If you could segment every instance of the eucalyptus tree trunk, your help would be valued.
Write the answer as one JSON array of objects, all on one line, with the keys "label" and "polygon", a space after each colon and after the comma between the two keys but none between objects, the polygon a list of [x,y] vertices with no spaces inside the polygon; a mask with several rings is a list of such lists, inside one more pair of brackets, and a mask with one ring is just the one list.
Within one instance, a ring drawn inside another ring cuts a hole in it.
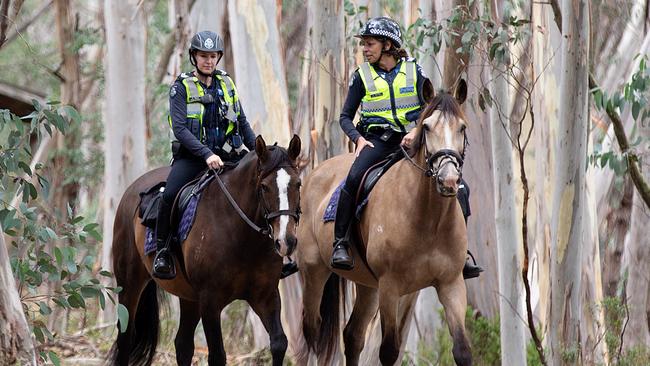
[{"label": "eucalyptus tree trunk", "polygon": [[552,245],[551,252],[551,299],[552,297],[549,333],[552,363],[556,365],[567,365],[582,361],[586,362],[589,357],[581,353],[581,349],[586,353],[590,351],[586,346],[589,335],[585,333],[580,323],[582,312],[590,310],[591,304],[582,301],[583,286],[588,289],[589,283],[583,283],[581,273],[583,253],[588,254],[597,244],[592,234],[594,230],[588,217],[596,212],[589,212],[588,189],[585,168],[587,161],[587,148],[589,120],[588,105],[589,5],[588,0],[580,0],[573,2],[564,2],[562,6],[562,26],[564,38],[562,45],[562,78],[560,90],[560,100],[558,142],[556,146],[555,179],[555,191],[553,197],[553,210],[555,214],[551,228]]},{"label": "eucalyptus tree trunk", "polygon": [[[525,318],[523,286],[521,275],[522,271],[522,256],[517,219],[517,206],[515,200],[515,171],[513,167],[513,145],[509,134],[511,130],[510,121],[510,100],[507,80],[509,73],[504,64],[495,62],[492,66],[492,74],[491,93],[494,105],[490,110],[493,170],[493,175],[495,190],[494,200],[498,266],[499,300],[501,355],[501,365],[526,365],[526,350],[525,323],[521,320]],[[503,18],[498,13],[500,9],[493,5],[493,19]]]},{"label": "eucalyptus tree trunk", "polygon": [[[68,206],[76,214],[80,189],[79,180],[69,173],[78,168],[78,163],[70,152],[74,152],[80,149],[82,133],[79,124],[72,124],[70,128],[65,135],[58,133],[53,137],[55,151],[51,167],[51,185],[53,192],[51,199],[56,219],[60,222],[67,222]],[[59,53],[62,59],[61,72],[63,78],[60,88],[62,104],[72,106],[78,109],[81,103],[80,92],[81,87],[80,80],[79,54],[74,50],[75,15],[71,0],[56,0],[54,3],[56,11],[56,28]],[[65,311],[57,306],[48,320],[48,328],[60,333],[64,331],[66,322],[61,314]],[[60,281],[53,281],[48,283],[48,293],[57,292],[61,285]],[[60,247],[65,245],[61,239],[48,243],[49,248]]]},{"label": "eucalyptus tree trunk", "polygon": [[15,286],[15,280],[13,276],[7,248],[5,242],[2,228],[0,225],[0,286],[3,290],[0,293],[0,329],[4,330],[0,335],[0,364],[5,365],[19,364],[22,365],[37,365],[35,349],[30,328],[27,323],[18,292]]},{"label": "eucalyptus tree trunk", "polygon": [[235,62],[236,82],[244,111],[254,131],[264,136],[266,141],[271,143],[276,141],[283,146],[287,146],[291,136],[288,115],[289,111],[288,96],[277,19],[277,2],[272,0],[257,1],[249,0],[238,1],[230,0],[228,4],[228,15],[232,40],[231,45]]},{"label": "eucalyptus tree trunk", "polygon": [[[448,46],[445,51],[444,69],[443,76],[443,89],[451,90],[457,83],[463,72],[467,72],[467,67],[469,63],[470,55],[466,53],[457,53],[458,48],[462,46],[461,40],[462,34],[458,28],[452,26],[452,28],[458,34],[451,37],[451,45]],[[469,11],[469,1],[465,0],[451,0],[451,9],[465,9],[465,11]]]},{"label": "eucalyptus tree trunk", "polygon": [[[650,336],[648,312],[650,284],[650,236],[648,236],[648,227],[650,227],[650,209],[642,200],[639,193],[635,191],[633,196],[632,215],[630,225],[630,231],[625,241],[625,249],[623,262],[627,265],[621,269],[628,275],[622,277],[627,279],[625,290],[625,298],[627,302],[629,311],[627,327],[624,334],[623,345],[624,349],[629,350],[637,346],[650,346]],[[650,158],[650,125],[638,123],[639,136],[645,139],[638,150],[641,155],[641,161],[648,162]],[[646,162],[644,175],[646,180],[650,179],[650,167]]]},{"label": "eucalyptus tree trunk", "polygon": [[[145,145],[145,18],[138,0],[112,1],[106,0],[104,4],[105,12],[106,42],[107,46],[105,63],[106,77],[105,108],[104,112],[105,134],[104,147],[105,157],[103,206],[103,226],[102,269],[112,269],[112,260],[111,251],[113,235],[113,224],[116,210],[125,189],[139,176],[144,173],[147,163]],[[107,322],[114,319],[113,311],[107,307],[103,317]]]},{"label": "eucalyptus tree trunk", "polygon": [[344,12],[342,0],[333,0],[321,1],[309,0],[308,5],[308,32],[307,49],[305,53],[301,83],[301,93],[298,98],[298,104],[295,121],[301,125],[300,134],[304,144],[303,149],[307,147],[307,141],[312,142],[309,150],[311,163],[315,165],[329,158],[348,151],[345,138],[339,124],[339,118],[347,87],[348,74],[353,71],[345,69]]}]

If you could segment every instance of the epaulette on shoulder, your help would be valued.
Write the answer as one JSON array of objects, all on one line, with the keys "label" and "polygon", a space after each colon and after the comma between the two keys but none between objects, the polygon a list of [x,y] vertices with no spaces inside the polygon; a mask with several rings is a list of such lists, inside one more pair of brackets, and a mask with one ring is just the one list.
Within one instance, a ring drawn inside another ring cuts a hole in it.
[{"label": "epaulette on shoulder", "polygon": [[409,62],[412,62],[417,63],[417,59],[414,57],[406,57],[405,60]]},{"label": "epaulette on shoulder", "polygon": [[217,74],[221,76],[229,76],[229,75],[226,71],[218,69],[216,70],[216,74]]},{"label": "epaulette on shoulder", "polygon": [[181,81],[185,79],[193,76],[191,72],[183,72],[178,76],[176,80],[179,81]]}]

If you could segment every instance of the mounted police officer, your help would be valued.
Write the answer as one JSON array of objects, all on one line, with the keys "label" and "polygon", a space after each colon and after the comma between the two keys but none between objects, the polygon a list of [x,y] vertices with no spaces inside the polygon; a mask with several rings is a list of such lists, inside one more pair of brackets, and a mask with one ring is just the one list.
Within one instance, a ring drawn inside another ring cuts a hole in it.
[{"label": "mounted police officer", "polygon": [[[348,270],[353,268],[354,263],[349,251],[348,232],[355,210],[355,197],[363,176],[368,169],[398,149],[400,144],[410,146],[415,136],[415,125],[425,104],[433,98],[434,94],[432,83],[424,74],[414,59],[410,58],[402,47],[400,26],[393,20],[387,17],[377,17],[369,20],[356,37],[361,38],[361,43],[366,61],[352,75],[348,93],[340,117],[341,128],[356,146],[355,151],[356,158],[352,165],[340,194],[336,212],[335,229],[331,266],[338,269]],[[476,276],[483,270],[466,262],[463,272],[467,278]],[[361,119],[357,126],[353,124],[354,116],[360,106]]]},{"label": "mounted police officer", "polygon": [[172,85],[169,95],[170,106],[169,123],[173,133],[172,145],[173,161],[161,202],[157,220],[156,238],[157,248],[153,266],[153,275],[159,278],[170,279],[175,277],[174,263],[170,250],[170,210],[176,195],[183,186],[207,168],[217,169],[223,166],[224,161],[238,160],[248,149],[253,149],[255,145],[255,135],[244,114],[234,82],[226,72],[215,69],[224,52],[224,42],[220,36],[210,31],[202,31],[193,36],[189,49],[189,59],[195,70],[189,73],[182,73]]}]

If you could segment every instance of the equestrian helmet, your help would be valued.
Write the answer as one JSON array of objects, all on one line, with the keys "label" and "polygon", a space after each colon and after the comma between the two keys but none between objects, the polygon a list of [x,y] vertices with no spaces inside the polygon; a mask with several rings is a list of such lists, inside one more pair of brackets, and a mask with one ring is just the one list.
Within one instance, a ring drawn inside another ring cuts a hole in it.
[{"label": "equestrian helmet", "polygon": [[400,48],[402,44],[400,25],[389,17],[376,17],[370,19],[355,37],[359,37],[359,38],[368,36],[373,37],[386,38],[392,41],[396,48]]},{"label": "equestrian helmet", "polygon": [[213,52],[224,52],[224,43],[221,37],[217,33],[210,31],[201,31],[192,37],[191,43],[189,49],[189,53],[191,54],[196,51]]}]

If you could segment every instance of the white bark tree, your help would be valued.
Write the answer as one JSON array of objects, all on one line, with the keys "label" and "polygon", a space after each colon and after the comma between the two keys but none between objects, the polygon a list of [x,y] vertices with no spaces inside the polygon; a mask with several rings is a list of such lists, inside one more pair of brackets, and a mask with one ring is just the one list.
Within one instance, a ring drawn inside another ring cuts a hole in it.
[{"label": "white bark tree", "polygon": [[228,5],[228,13],[232,40],[231,45],[235,62],[236,83],[244,111],[254,131],[264,136],[266,141],[271,143],[276,141],[282,146],[287,146],[291,136],[288,116],[289,112],[288,98],[284,68],[277,21],[277,2],[272,0],[256,1],[249,0],[237,1],[229,0]]},{"label": "white bark tree", "polygon": [[[564,38],[562,45],[562,78],[560,90],[560,101],[558,139],[555,156],[555,191],[553,197],[553,210],[556,214],[551,226],[552,247],[551,252],[551,308],[549,334],[552,362],[556,365],[574,364],[581,361],[588,363],[601,358],[587,345],[591,345],[589,328],[594,324],[581,324],[583,311],[591,312],[592,304],[585,302],[583,295],[585,290],[595,296],[592,290],[593,278],[587,277],[583,282],[583,255],[593,259],[598,249],[591,218],[596,212],[590,212],[589,198],[590,190],[585,169],[587,163],[589,115],[588,111],[589,33],[589,1],[581,0],[562,4],[562,26]],[[586,314],[586,320],[595,320]]]},{"label": "white bark tree", "polygon": [[[515,172],[513,168],[513,146],[509,134],[511,130],[510,121],[510,100],[507,80],[509,73],[504,64],[492,64],[492,74],[491,93],[494,105],[490,110],[493,170],[493,175],[495,190],[494,200],[498,265],[499,302],[501,351],[501,365],[526,365],[526,350],[525,323],[521,320],[525,318],[523,286],[521,275],[522,269],[522,256],[517,219],[517,206],[515,200],[516,179],[514,179]],[[498,8],[493,3],[492,14],[493,19],[497,20],[506,16],[503,8]]]},{"label": "white bark tree", "polygon": [[34,345],[30,328],[27,323],[18,292],[15,286],[15,280],[12,273],[10,261],[4,238],[2,227],[0,225],[0,286],[3,290],[0,294],[0,329],[6,330],[0,334],[0,364],[5,365],[21,364],[22,365],[37,365],[36,355]]},{"label": "white bark tree", "polygon": [[[104,115],[105,133],[104,149],[105,153],[105,162],[103,204],[103,227],[102,268],[112,269],[112,259],[111,252],[115,212],[124,191],[137,177],[144,173],[147,163],[145,143],[145,18],[139,0],[114,1],[106,0],[104,4],[107,49],[105,61],[106,75],[106,94]],[[108,307],[104,314],[106,320],[114,319],[114,313]]]}]

